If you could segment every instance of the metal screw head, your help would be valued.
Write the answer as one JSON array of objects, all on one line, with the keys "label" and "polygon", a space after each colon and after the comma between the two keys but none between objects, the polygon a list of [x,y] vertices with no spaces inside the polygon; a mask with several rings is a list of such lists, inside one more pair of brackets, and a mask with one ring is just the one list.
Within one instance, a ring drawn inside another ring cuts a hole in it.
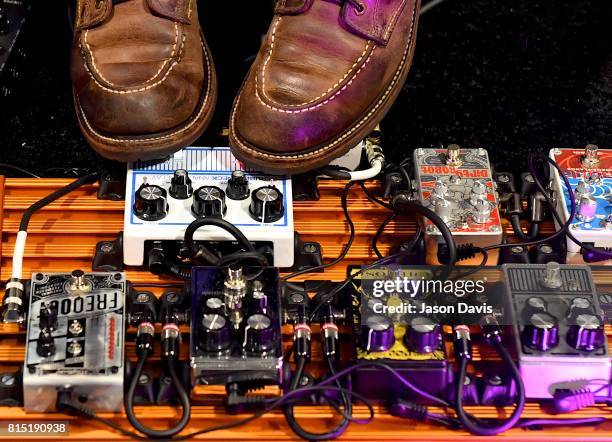
[{"label": "metal screw head", "polygon": [[305,298],[303,294],[299,293],[293,293],[290,297],[290,301],[293,303],[301,303],[305,301]]},{"label": "metal screw head", "polygon": [[316,252],[317,248],[315,244],[311,243],[305,243],[303,246],[303,251],[306,253],[312,253]]},{"label": "metal screw head", "polygon": [[173,304],[177,303],[180,301],[180,297],[178,293],[174,292],[167,292],[165,298],[166,302]]},{"label": "metal screw head", "polygon": [[507,183],[510,181],[510,177],[508,175],[502,174],[497,176],[497,181],[501,182],[502,183]]},{"label": "metal screw head", "polygon": [[111,242],[102,242],[99,247],[99,251],[106,254],[110,253],[114,251],[114,244]]},{"label": "metal screw head", "polygon": [[138,293],[136,297],[136,301],[140,303],[145,303],[149,302],[151,298],[150,294],[145,292],[140,292],[142,293]]},{"label": "metal screw head", "polygon": [[69,327],[69,332],[74,335],[78,335],[82,333],[83,329],[83,328],[80,322],[76,320],[73,320]]},{"label": "metal screw head", "polygon": [[1,384],[5,386],[12,386],[14,385],[16,380],[14,375],[10,374],[4,374],[0,379],[0,384]]},{"label": "metal screw head", "polygon": [[400,183],[402,181],[402,177],[398,174],[391,174],[390,176],[390,180],[395,183]]},{"label": "metal screw head", "polygon": [[482,148],[479,148],[478,151],[478,155],[481,156],[486,156],[487,154],[486,150]]},{"label": "metal screw head", "polygon": [[415,154],[418,156],[422,156],[424,154],[424,150],[421,148],[419,148],[415,150]]},{"label": "metal screw head", "polygon": [[535,182],[534,178],[531,174],[527,174],[525,177],[525,181],[529,183],[533,183]]},{"label": "metal screw head", "polygon": [[545,254],[549,254],[553,253],[553,249],[550,245],[546,244],[542,244],[540,247],[540,251]]},{"label": "metal screw head", "polygon": [[554,148],[552,152],[554,156],[561,154],[561,149],[557,148]]},{"label": "metal screw head", "polygon": [[138,378],[138,382],[140,385],[144,385],[149,383],[151,378],[150,377],[147,373],[141,373],[140,377]]},{"label": "metal screw head", "polygon": [[511,247],[511,249],[510,249],[513,254],[519,254],[523,253],[524,250],[523,247],[519,246],[513,246],[515,247]]},{"label": "metal screw head", "polygon": [[502,384],[502,380],[500,376],[497,375],[493,375],[488,379],[488,383],[491,385],[497,386]]}]

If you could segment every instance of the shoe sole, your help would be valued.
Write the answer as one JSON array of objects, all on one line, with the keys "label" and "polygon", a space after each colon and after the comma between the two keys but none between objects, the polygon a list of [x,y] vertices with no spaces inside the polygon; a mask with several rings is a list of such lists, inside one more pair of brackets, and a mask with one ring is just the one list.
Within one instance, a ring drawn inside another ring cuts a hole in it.
[{"label": "shoe sole", "polygon": [[[335,159],[347,153],[371,133],[386,114],[393,104],[404,84],[410,69],[416,43],[416,35],[411,35],[410,42],[403,55],[402,61],[391,81],[387,86],[384,93],[357,123],[335,139],[321,146],[317,146],[308,152],[292,155],[275,154],[253,145],[237,135],[235,128],[235,114],[240,99],[239,95],[232,109],[229,140],[234,156],[248,166],[263,172],[281,175],[285,174],[289,175],[303,173],[327,165]],[[413,18],[413,33],[416,29],[418,18],[418,7],[416,7]]]},{"label": "shoe sole", "polygon": [[[198,106],[190,118],[182,125],[165,132],[147,134],[136,136],[125,136],[115,137],[97,132],[89,122],[86,117],[73,88],[73,98],[80,128],[85,138],[91,147],[103,157],[112,160],[127,162],[139,160],[151,160],[164,158],[181,149],[190,145],[202,135],[207,128],[212,118],[217,98],[217,78],[212,58],[206,42],[202,40],[204,59],[208,68],[208,79],[206,87],[202,92]],[[129,150],[126,150],[126,145],[129,145]]]}]

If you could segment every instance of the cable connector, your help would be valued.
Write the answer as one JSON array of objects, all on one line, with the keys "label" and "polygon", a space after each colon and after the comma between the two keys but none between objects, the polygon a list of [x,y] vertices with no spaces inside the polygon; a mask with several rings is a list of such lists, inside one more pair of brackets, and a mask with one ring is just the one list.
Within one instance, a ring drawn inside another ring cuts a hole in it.
[{"label": "cable connector", "polygon": [[25,320],[24,308],[23,306],[25,297],[24,294],[25,292],[24,285],[18,278],[11,278],[6,286],[5,294],[3,298],[2,309],[2,323],[15,323],[22,324]]},{"label": "cable connector", "polygon": [[612,259],[612,247],[593,247],[588,249],[582,248],[581,252],[583,256],[584,261],[588,263],[600,262]]},{"label": "cable connector", "polygon": [[502,330],[499,324],[495,315],[491,314],[490,315],[486,315],[480,320],[480,324],[485,341],[490,345],[493,346],[496,344],[501,344],[502,340]]},{"label": "cable connector", "polygon": [[454,346],[453,344],[455,355],[457,360],[461,360],[463,359],[470,360],[472,356],[471,347],[472,347],[469,327],[466,325],[458,325],[454,327]]},{"label": "cable connector", "polygon": [[178,359],[179,353],[179,347],[181,335],[178,325],[171,323],[163,325],[161,336],[162,346],[162,358],[171,359]]},{"label": "cable connector", "polygon": [[310,360],[311,354],[311,338],[312,332],[310,326],[306,323],[299,323],[294,326],[294,352],[296,360],[303,359],[307,361]]},{"label": "cable connector", "polygon": [[155,332],[155,328],[153,324],[148,322],[144,322],[139,324],[137,329],[136,346],[136,352],[139,357],[144,356],[150,356],[153,352],[154,338]]},{"label": "cable connector", "polygon": [[568,389],[557,389],[553,394],[553,403],[552,407],[555,414],[567,413],[579,410],[595,404],[595,394],[591,391],[587,389],[572,390]]}]

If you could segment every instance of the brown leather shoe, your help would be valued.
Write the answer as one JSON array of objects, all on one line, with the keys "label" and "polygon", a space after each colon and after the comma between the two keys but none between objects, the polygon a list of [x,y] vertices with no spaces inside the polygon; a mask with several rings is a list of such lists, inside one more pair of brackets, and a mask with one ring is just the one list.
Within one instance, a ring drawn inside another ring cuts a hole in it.
[{"label": "brown leather shoe", "polygon": [[235,101],[230,120],[230,144],[235,156],[254,168],[271,173],[298,173],[319,167],[344,154],[371,132],[393,103],[407,76],[415,45],[419,0],[279,0],[268,35]]},{"label": "brown leather shoe", "polygon": [[72,58],[73,95],[79,122],[86,139],[97,152],[107,158],[123,161],[160,158],[190,144],[202,134],[211,119],[216,99],[217,84],[212,58],[200,29],[196,0],[78,0]]}]

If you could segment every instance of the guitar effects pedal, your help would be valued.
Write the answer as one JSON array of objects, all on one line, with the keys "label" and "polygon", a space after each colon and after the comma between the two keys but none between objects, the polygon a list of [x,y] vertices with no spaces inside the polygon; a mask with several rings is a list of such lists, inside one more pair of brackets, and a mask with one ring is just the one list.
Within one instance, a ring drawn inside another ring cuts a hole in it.
[{"label": "guitar effects pedal", "polygon": [[280,284],[278,268],[257,269],[245,268],[195,267],[192,273],[191,342],[191,363],[193,385],[225,385],[233,382],[250,384],[254,382],[258,385],[277,385],[281,382],[282,352]]},{"label": "guitar effects pedal", "polygon": [[70,274],[54,273],[36,273],[32,274],[23,379],[25,411],[34,412],[54,411],[59,389],[67,391],[73,400],[85,404],[90,410],[121,411],[123,402],[125,306],[126,281],[123,273],[84,273],[77,269]]},{"label": "guitar effects pedal", "polygon": [[[607,248],[612,247],[612,150],[599,149],[596,145],[587,145],[584,150],[570,149],[552,149],[549,156],[560,168],[568,179],[575,198],[576,214],[570,225],[570,231],[579,241],[590,244],[596,247]],[[571,212],[571,203],[568,190],[557,171],[553,169],[553,185],[557,198],[557,208],[564,223],[567,221]],[[568,238],[568,260],[577,261],[579,257],[580,247]],[[607,261],[612,264],[612,260]]]},{"label": "guitar effects pedal", "polygon": [[[604,330],[605,320],[594,285],[590,268],[585,265],[563,265],[551,262],[545,265],[527,264],[505,264],[503,268],[515,335],[521,374],[525,384],[526,397],[531,398],[551,398],[555,389],[563,388],[569,383],[597,380],[609,380],[611,367],[606,336]],[[602,396],[608,392],[602,391]]]},{"label": "guitar effects pedal", "polygon": [[[416,149],[414,153],[415,172],[419,198],[423,205],[431,209],[443,219],[450,229],[457,244],[471,244],[482,247],[501,243],[503,232],[497,198],[487,151],[483,149],[463,149],[456,145],[449,145],[447,149]],[[428,220],[424,220],[428,254],[436,254],[441,236],[439,230]]]},{"label": "guitar effects pedal", "polygon": [[[187,226],[199,217],[220,217],[233,224],[241,230],[247,238],[258,246],[269,245],[273,248],[274,267],[292,267],[294,259],[294,231],[291,180],[285,177],[265,175],[245,168],[226,147],[205,148],[197,147],[188,147],[162,162],[139,162],[130,164],[128,168],[124,225],[124,261],[126,265],[141,266],[145,264],[145,250],[150,249],[152,242],[177,242],[183,240]],[[194,236],[195,241],[220,242],[232,242],[236,240],[227,232],[212,225],[198,229]]]}]

